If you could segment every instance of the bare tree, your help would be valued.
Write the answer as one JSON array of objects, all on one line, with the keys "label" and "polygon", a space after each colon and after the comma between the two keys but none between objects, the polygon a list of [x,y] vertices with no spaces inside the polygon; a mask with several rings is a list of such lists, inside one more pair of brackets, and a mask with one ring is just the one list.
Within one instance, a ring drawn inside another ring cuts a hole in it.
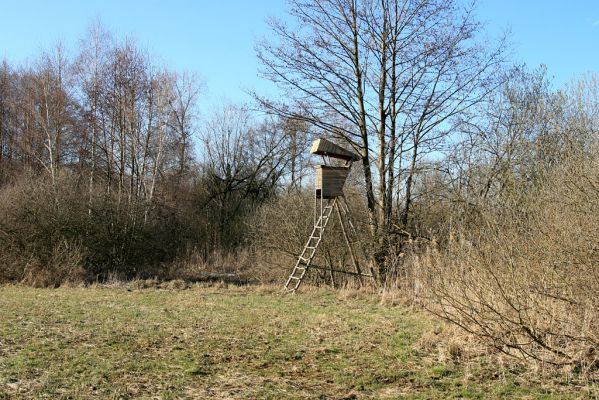
[{"label": "bare tree", "polygon": [[189,171],[192,157],[194,135],[197,133],[195,123],[198,117],[197,102],[203,86],[198,77],[192,74],[184,73],[171,75],[171,95],[168,99],[169,111],[169,117],[167,121],[168,126],[172,133],[171,147],[173,151],[173,156],[175,160],[173,165],[175,177],[180,183]]},{"label": "bare tree", "polygon": [[75,68],[77,80],[77,85],[80,89],[79,94],[79,101],[81,113],[81,133],[79,146],[81,150],[80,155],[80,161],[82,165],[82,172],[87,169],[89,174],[88,183],[88,214],[91,215],[91,203],[94,191],[98,162],[98,155],[99,136],[103,123],[101,116],[101,102],[106,88],[105,83],[105,68],[108,56],[110,35],[103,27],[99,21],[95,21],[88,30],[87,36],[80,43],[80,52],[76,61]]},{"label": "bare tree", "polygon": [[5,59],[0,65],[0,185],[8,173],[8,169],[15,154],[14,142],[15,138],[15,120],[16,122],[15,107],[17,102],[15,86],[17,77]]},{"label": "bare tree", "polygon": [[256,122],[246,108],[232,105],[225,105],[222,109],[216,112],[205,126],[202,137],[204,161],[203,165],[207,181],[207,194],[204,206],[215,205],[218,240],[221,244],[238,242],[238,240],[229,240],[231,235],[239,236],[240,228],[236,222],[249,211],[253,211],[274,193],[289,163],[286,132],[281,128],[281,124],[271,121]]},{"label": "bare tree", "polygon": [[[365,195],[370,216],[370,232],[381,247],[392,226],[391,216],[398,215],[403,228],[407,229],[413,198],[412,189],[419,164],[428,154],[439,150],[444,138],[451,132],[453,118],[481,101],[494,87],[495,70],[503,62],[503,48],[500,43],[493,49],[478,44],[476,40],[480,27],[472,17],[472,8],[462,9],[457,2],[450,0],[383,0],[379,1],[333,0],[295,0],[290,2],[290,13],[297,21],[296,27],[272,19],[271,26],[277,41],[259,43],[258,56],[264,67],[263,74],[282,88],[291,105],[256,96],[261,105],[273,113],[305,121],[326,134],[341,140],[360,153],[365,185]],[[403,197],[403,206],[397,213],[393,211]]]}]

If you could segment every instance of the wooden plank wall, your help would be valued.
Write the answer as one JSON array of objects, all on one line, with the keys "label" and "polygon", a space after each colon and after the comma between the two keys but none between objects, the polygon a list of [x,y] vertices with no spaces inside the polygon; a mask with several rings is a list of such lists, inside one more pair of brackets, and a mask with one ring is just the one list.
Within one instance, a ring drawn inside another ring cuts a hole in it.
[{"label": "wooden plank wall", "polygon": [[349,167],[334,167],[322,165],[315,166],[316,178],[316,190],[320,190],[321,196],[324,198],[332,198],[340,196],[343,194],[343,187],[349,173]]}]

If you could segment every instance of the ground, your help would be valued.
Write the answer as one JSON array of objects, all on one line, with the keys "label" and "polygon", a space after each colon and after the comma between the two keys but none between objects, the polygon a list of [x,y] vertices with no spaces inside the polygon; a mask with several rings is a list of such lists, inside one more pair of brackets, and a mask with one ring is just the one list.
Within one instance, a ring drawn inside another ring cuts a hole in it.
[{"label": "ground", "polygon": [[443,329],[443,324],[422,311],[381,301],[378,295],[344,291],[310,290],[287,296],[275,287],[194,286],[190,288],[130,286],[38,289],[15,286],[0,287],[0,399],[25,398],[99,398],[118,399],[139,398],[174,399],[179,398],[250,399],[348,399],[391,398],[421,399],[472,398],[583,399],[597,397],[597,386],[571,381],[547,380],[521,368],[492,364],[492,360],[460,361],[459,351],[444,360],[422,343],[431,341],[431,333]]}]

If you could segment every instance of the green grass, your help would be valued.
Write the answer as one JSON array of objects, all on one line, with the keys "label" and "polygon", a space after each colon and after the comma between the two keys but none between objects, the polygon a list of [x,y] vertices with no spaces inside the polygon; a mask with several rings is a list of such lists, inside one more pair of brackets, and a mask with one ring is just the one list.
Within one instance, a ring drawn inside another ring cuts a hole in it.
[{"label": "green grass", "polygon": [[295,295],[284,295],[276,288],[225,288],[198,286],[185,290],[90,288],[34,289],[16,286],[0,287],[0,399],[25,398],[101,398],[116,399],[139,398],[273,398],[342,399],[346,398],[475,399],[500,398],[563,399],[590,398],[592,388],[579,388],[571,384],[551,385],[531,382],[517,373],[489,373],[499,368],[479,362],[473,365],[450,362],[440,363],[434,356],[417,349],[414,343],[437,322],[422,313],[381,305],[375,295],[344,296],[331,291],[309,291]]}]

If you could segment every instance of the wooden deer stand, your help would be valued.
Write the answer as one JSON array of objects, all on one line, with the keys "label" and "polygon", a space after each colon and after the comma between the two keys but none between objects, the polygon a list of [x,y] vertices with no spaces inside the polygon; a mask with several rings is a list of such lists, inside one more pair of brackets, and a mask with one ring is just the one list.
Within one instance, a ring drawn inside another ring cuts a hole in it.
[{"label": "wooden deer stand", "polygon": [[[362,284],[362,277],[374,277],[371,275],[362,273],[357,257],[348,234],[356,236],[355,228],[351,220],[349,206],[343,192],[343,187],[349,173],[352,163],[359,160],[359,156],[325,139],[317,139],[312,145],[310,153],[322,156],[324,164],[315,166],[316,177],[315,182],[314,213],[314,224],[312,232],[297,260],[289,277],[284,286],[285,290],[295,292],[300,286],[309,268],[321,269],[349,274],[357,276]],[[330,268],[324,268],[313,264],[317,249],[322,241],[325,229],[331,217],[333,210],[335,210],[339,219],[342,232],[350,253],[355,270],[354,272],[337,270]],[[345,165],[340,167],[330,166],[330,158],[344,160]]]}]

